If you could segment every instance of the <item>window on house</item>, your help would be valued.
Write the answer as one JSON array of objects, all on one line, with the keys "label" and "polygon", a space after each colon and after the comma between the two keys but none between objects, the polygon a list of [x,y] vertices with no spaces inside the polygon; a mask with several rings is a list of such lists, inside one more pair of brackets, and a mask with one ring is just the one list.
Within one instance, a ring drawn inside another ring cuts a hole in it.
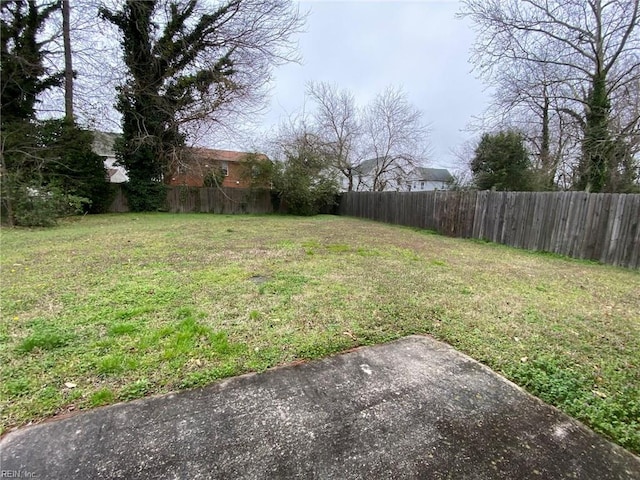
[{"label": "window on house", "polygon": [[420,189],[423,190],[424,190],[425,186],[425,182],[423,181],[421,181],[420,185]]},{"label": "window on house", "polygon": [[221,169],[223,176],[227,176],[229,175],[228,170],[228,162],[224,161],[222,162],[221,163]]}]

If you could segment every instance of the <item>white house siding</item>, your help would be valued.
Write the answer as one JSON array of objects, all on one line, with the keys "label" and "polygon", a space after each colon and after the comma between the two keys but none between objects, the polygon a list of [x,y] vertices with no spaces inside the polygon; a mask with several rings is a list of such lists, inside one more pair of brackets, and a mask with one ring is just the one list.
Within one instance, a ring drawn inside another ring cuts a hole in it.
[{"label": "white house siding", "polygon": [[111,175],[109,179],[110,183],[126,183],[129,179],[125,169],[121,166],[115,166],[114,164],[116,160],[115,157],[108,157],[103,159],[106,170],[114,169],[118,171]]},{"label": "white house siding", "polygon": [[411,191],[425,191],[444,190],[448,188],[448,185],[444,182],[430,181],[427,180],[423,181],[413,181],[411,185]]}]

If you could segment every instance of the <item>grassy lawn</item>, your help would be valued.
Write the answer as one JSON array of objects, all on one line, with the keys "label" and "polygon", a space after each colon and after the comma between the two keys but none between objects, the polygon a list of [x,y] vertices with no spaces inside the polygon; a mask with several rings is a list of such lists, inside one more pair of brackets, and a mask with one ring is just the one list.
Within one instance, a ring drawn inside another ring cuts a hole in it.
[{"label": "grassy lawn", "polygon": [[640,453],[640,272],[515,250],[507,247],[439,236],[426,232],[341,217],[222,216],[210,215],[131,214],[79,217],[50,230],[3,230],[0,343],[2,430],[50,416],[149,395],[204,385],[217,379],[301,359],[316,358],[357,346],[383,342],[413,333],[428,334],[444,340],[634,452]]}]

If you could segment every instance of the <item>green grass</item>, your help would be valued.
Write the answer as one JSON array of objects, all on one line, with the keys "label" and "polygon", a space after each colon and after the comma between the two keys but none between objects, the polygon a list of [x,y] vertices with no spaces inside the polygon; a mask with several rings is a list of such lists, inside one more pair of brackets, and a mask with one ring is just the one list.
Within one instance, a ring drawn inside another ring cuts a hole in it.
[{"label": "green grass", "polygon": [[2,430],[63,413],[201,385],[226,377],[302,359],[318,358],[358,346],[384,342],[410,334],[431,334],[480,361],[632,451],[640,453],[640,272],[472,241],[447,238],[423,231],[340,217],[314,217],[131,214],[83,217],[47,230],[3,229],[0,346]]}]

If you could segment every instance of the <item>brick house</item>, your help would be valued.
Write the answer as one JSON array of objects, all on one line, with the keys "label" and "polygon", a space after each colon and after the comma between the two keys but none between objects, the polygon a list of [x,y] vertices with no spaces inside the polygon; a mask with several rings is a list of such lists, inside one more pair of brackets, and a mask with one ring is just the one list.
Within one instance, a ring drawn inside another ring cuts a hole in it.
[{"label": "brick house", "polygon": [[[250,175],[244,162],[251,154],[247,152],[241,152],[200,148],[186,148],[176,161],[174,170],[166,183],[173,186],[181,186],[198,187],[219,185],[232,188],[249,188],[251,182]],[[268,161],[267,157],[262,154],[253,154],[257,160]]]}]

